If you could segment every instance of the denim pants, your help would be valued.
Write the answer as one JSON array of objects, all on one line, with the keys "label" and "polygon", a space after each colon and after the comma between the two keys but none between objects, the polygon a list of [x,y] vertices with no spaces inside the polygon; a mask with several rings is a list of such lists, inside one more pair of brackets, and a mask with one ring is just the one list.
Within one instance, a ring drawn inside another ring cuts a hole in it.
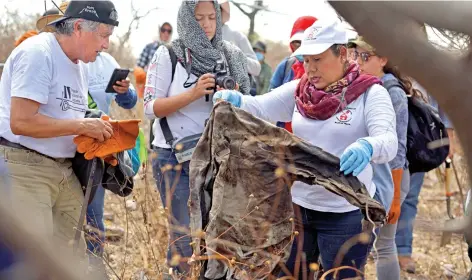
[{"label": "denim pants", "polygon": [[[342,245],[349,239],[362,232],[362,226],[361,222],[363,218],[360,210],[344,213],[333,213],[310,210],[294,204],[296,227],[300,234],[294,240],[290,256],[286,264],[288,270],[294,275],[295,270],[301,271],[298,275],[298,279],[308,279],[309,269],[309,264],[318,262],[318,258],[321,254],[321,263],[325,272],[333,268],[334,262],[337,254]],[[371,246],[357,243],[344,256],[340,266],[353,266],[362,271],[364,266]],[[348,269],[339,271],[338,276],[341,279],[357,276],[355,271]],[[306,267],[300,259],[302,253],[305,255],[305,259]],[[325,279],[332,279],[332,274]],[[299,253],[299,246],[301,250]]]},{"label": "denim pants", "polygon": [[103,254],[103,247],[105,240],[105,227],[103,219],[104,213],[104,207],[105,189],[101,185],[98,186],[92,202],[88,205],[87,210],[87,224],[99,230],[101,232],[92,231],[88,234],[87,243],[87,249],[88,253],[101,257]]},{"label": "denim pants", "polygon": [[401,207],[401,212],[397,227],[395,242],[396,242],[397,250],[399,256],[411,256],[412,252],[413,232],[413,226],[417,213],[417,206],[420,192],[423,184],[424,178],[425,173],[414,173],[410,178],[410,189]]},{"label": "denim pants", "polygon": [[[167,260],[170,261],[174,255],[179,255],[182,257],[191,257],[192,253],[190,231],[189,226],[190,222],[190,218],[188,206],[188,202],[190,193],[189,184],[189,161],[182,164],[178,163],[174,153],[171,149],[153,148],[157,154],[152,161],[153,173],[163,206],[167,208],[169,215],[168,219],[169,227],[169,246],[167,254]],[[182,261],[176,268],[180,273],[188,273],[188,265]]]}]

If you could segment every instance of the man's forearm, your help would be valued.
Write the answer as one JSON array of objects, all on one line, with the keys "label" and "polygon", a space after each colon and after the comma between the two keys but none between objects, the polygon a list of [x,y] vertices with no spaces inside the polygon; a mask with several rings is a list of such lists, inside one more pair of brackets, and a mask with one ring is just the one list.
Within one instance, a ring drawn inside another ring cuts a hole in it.
[{"label": "man's forearm", "polygon": [[11,129],[14,134],[26,136],[36,138],[50,138],[64,136],[74,135],[78,135],[80,130],[83,125],[83,123],[81,119],[68,120],[56,119],[38,113],[33,116],[28,118],[12,119],[10,122]]}]

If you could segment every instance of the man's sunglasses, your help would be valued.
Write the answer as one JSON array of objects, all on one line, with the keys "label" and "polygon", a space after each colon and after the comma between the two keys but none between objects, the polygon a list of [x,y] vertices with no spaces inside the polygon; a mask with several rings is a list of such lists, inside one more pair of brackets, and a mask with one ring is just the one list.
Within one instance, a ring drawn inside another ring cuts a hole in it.
[{"label": "man's sunglasses", "polygon": [[168,33],[171,34],[172,33],[172,29],[162,28],[161,27],[160,32],[164,33]]},{"label": "man's sunglasses", "polygon": [[352,59],[355,60],[357,60],[359,56],[363,62],[368,62],[371,56],[376,56],[377,55],[367,52],[362,52],[360,53],[356,50],[355,49],[352,53]]}]

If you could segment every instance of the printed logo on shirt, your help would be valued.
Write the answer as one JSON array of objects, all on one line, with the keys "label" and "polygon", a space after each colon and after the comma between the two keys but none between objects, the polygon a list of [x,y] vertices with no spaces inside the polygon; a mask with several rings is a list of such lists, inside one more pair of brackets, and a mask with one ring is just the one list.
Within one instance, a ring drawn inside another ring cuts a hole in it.
[{"label": "printed logo on shirt", "polygon": [[335,122],[336,124],[351,125],[350,121],[352,120],[353,111],[355,111],[355,108],[346,107],[345,109],[336,116],[337,121]]},{"label": "printed logo on shirt", "polygon": [[[157,64],[155,61],[150,63],[148,71],[153,71],[157,68]],[[154,57],[156,57],[155,55]]]},{"label": "printed logo on shirt", "polygon": [[80,14],[84,12],[94,14],[98,19],[99,17],[94,7],[92,6],[86,6],[86,7],[82,9],[79,13]]},{"label": "printed logo on shirt", "polygon": [[145,88],[144,101],[143,99],[144,104],[146,104],[151,101],[152,101],[152,100],[154,96],[154,92],[155,92],[153,88]]},{"label": "printed logo on shirt", "polygon": [[84,96],[78,90],[72,89],[72,88],[68,86],[64,86],[62,91],[61,93],[61,97],[57,97],[56,99],[61,100],[60,106],[61,106],[62,111],[67,111],[71,110],[79,112],[85,112],[86,110],[86,105],[84,100]]}]

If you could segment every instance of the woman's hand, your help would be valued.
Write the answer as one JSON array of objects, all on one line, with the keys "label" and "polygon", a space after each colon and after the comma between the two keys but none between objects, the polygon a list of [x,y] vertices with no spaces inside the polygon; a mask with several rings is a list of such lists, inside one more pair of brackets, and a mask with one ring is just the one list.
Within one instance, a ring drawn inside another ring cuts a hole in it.
[{"label": "woman's hand", "polygon": [[241,105],[242,98],[242,94],[238,91],[234,90],[220,90],[215,93],[213,97],[213,103],[215,104],[220,101],[226,101],[230,103],[234,106],[239,108]]},{"label": "woman's hand", "polygon": [[371,144],[365,140],[361,139],[348,146],[341,156],[340,159],[340,171],[347,175],[351,173],[351,171],[354,176],[358,176],[364,169],[371,160],[373,151]]},{"label": "woman's hand", "polygon": [[128,80],[120,80],[122,81],[117,81],[115,85],[113,85],[114,90],[119,94],[124,94],[129,91],[128,90],[130,86],[130,81]]},{"label": "woman's hand", "polygon": [[214,92],[215,84],[215,79],[213,74],[209,73],[208,73],[199,77],[195,87],[193,89],[194,94],[198,96],[199,97],[203,97],[204,95],[208,95],[213,93]]}]

